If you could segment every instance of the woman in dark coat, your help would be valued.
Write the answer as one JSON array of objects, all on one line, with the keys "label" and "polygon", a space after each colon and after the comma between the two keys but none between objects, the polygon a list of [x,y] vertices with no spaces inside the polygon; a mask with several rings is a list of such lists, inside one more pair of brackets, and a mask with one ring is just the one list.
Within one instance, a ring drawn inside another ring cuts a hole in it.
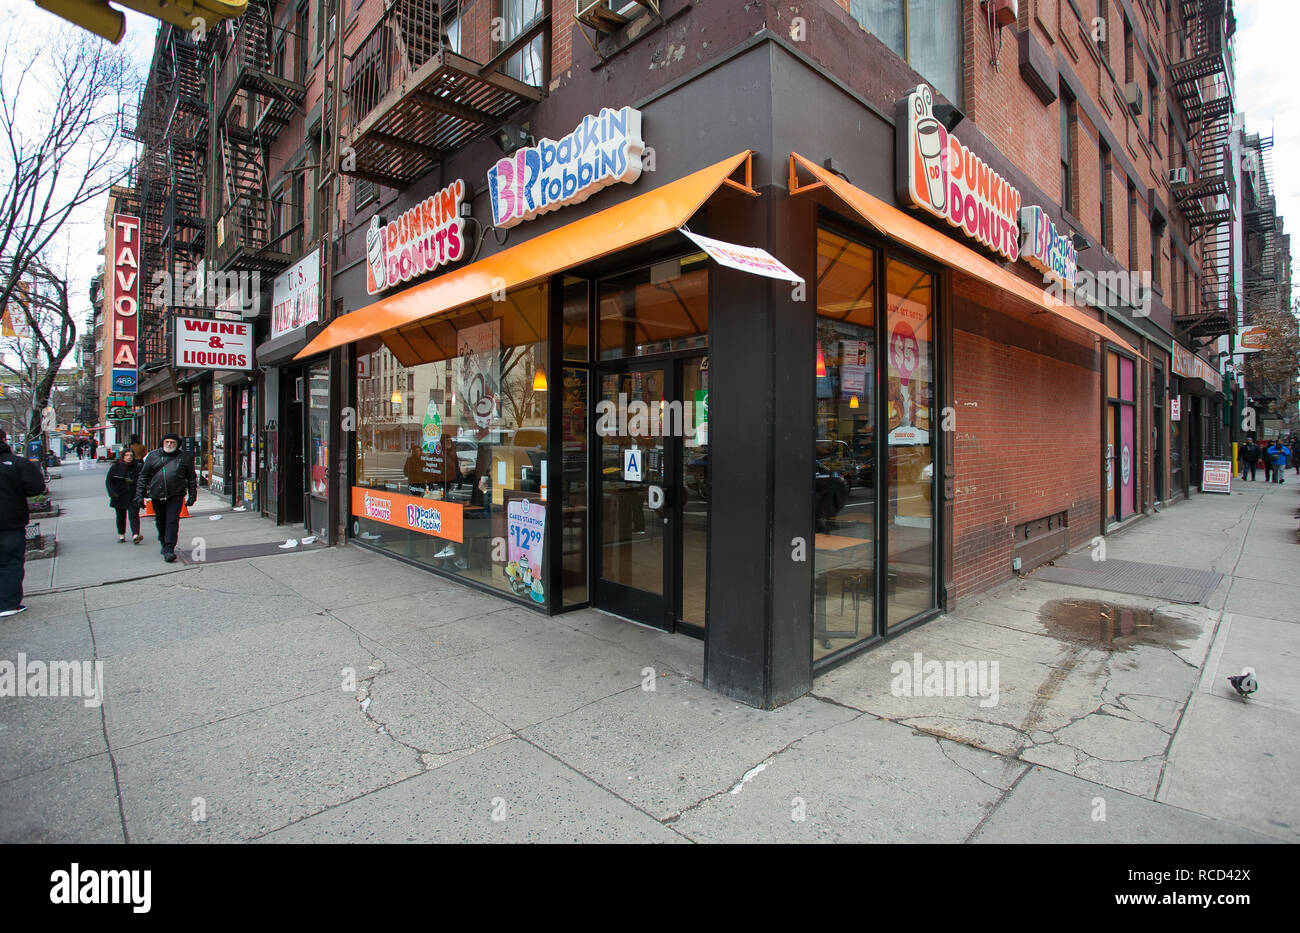
[{"label": "woman in dark coat", "polygon": [[110,504],[116,513],[116,524],[119,535],[117,540],[120,544],[125,541],[126,524],[129,519],[134,544],[140,544],[143,539],[140,533],[140,520],[139,513],[133,502],[141,466],[130,447],[125,447],[119,459],[110,467],[106,479],[106,486],[110,499]]}]

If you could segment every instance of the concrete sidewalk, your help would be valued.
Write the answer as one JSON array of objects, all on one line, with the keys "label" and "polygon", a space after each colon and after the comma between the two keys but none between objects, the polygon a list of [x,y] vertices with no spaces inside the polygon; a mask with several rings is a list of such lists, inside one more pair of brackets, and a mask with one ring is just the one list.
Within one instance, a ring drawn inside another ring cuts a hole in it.
[{"label": "concrete sidewalk", "polygon": [[[1292,790],[1299,760],[1300,579],[1294,521],[1300,486],[1252,484],[1231,496],[1197,496],[1107,538],[1108,557],[1218,570],[1226,576],[1205,606],[1186,606],[1023,578],[820,677],[812,694],[771,713],[750,709],[702,689],[703,644],[587,611],[547,618],[365,550],[347,547],[194,566],[162,564],[149,529],[146,546],[117,545],[103,487],[103,466],[82,475],[73,466],[53,490],[68,513],[58,519],[60,554],[37,596],[39,565],[29,565],[28,612],[0,623],[0,658],[101,659],[107,701],[91,708],[78,698],[0,697],[0,841],[1095,841],[1156,842],[1295,841],[1300,834],[1300,803]],[[895,696],[892,664],[925,659],[999,662],[999,698]],[[1091,600],[1151,611],[1159,638],[1111,649],[1058,624],[1063,610]],[[204,536],[209,546],[285,539],[293,533],[246,513],[183,521],[182,536]],[[1232,695],[1224,678],[1249,662],[1257,669],[1261,690],[1248,704]]]}]

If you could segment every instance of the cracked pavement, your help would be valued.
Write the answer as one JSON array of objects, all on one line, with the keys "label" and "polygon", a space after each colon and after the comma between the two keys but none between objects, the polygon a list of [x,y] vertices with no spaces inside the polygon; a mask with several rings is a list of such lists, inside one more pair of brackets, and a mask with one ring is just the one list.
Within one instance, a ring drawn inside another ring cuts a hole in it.
[{"label": "cracked pavement", "polygon": [[[1300,760],[1300,584],[1295,581],[1295,510],[1300,487],[1251,484],[1234,496],[1196,496],[1107,537],[1108,556],[1219,571],[1225,577],[1204,605],[1189,606],[1035,580],[1032,574],[974,598],[818,678],[811,693],[775,711],[753,710],[702,688],[703,643],[646,629],[588,610],[549,618],[353,546],[192,566],[162,565],[152,547],[116,548],[97,470],[60,479],[59,561],[28,565],[29,612],[0,623],[0,658],[102,659],[106,697],[102,708],[85,708],[78,698],[1,698],[0,841],[129,842],[481,841],[858,842],[1297,841],[1300,806],[1291,790]],[[979,696],[897,696],[893,666],[919,654],[926,660],[997,662],[997,703],[983,705]],[[1089,600],[1152,613],[1151,636],[1109,646],[1059,625],[1059,612],[1087,613]],[[220,506],[207,496],[181,535],[203,535],[209,547],[284,539],[293,533],[247,514],[226,513],[220,523],[196,520]],[[1246,663],[1258,669],[1261,693],[1244,703],[1225,684]]]}]

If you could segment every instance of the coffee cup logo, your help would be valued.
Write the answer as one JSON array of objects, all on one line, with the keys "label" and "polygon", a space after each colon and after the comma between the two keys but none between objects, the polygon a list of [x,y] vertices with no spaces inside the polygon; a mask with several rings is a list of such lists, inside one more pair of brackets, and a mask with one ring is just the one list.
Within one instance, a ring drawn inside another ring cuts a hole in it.
[{"label": "coffee cup logo", "polygon": [[921,170],[924,177],[924,190],[918,185],[915,193],[919,199],[924,198],[932,209],[941,214],[946,212],[947,200],[947,188],[942,156],[947,140],[947,131],[933,115],[933,97],[929,88],[922,86],[913,97],[912,113],[913,133]]},{"label": "coffee cup logo", "polygon": [[373,215],[367,233],[367,258],[373,285],[371,294],[382,290],[386,287],[386,275],[384,249],[384,238],[379,216]]}]

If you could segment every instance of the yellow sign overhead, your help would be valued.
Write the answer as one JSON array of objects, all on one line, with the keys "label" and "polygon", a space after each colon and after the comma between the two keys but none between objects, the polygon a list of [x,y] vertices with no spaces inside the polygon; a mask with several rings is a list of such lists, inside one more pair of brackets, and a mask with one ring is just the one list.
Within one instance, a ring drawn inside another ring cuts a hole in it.
[{"label": "yellow sign overhead", "polygon": [[[201,27],[204,32],[211,29],[222,20],[239,17],[247,10],[248,0],[114,0],[117,6],[126,7],[185,30],[193,30]],[[38,6],[115,43],[121,40],[125,32],[125,16],[105,0],[33,0]]]}]

